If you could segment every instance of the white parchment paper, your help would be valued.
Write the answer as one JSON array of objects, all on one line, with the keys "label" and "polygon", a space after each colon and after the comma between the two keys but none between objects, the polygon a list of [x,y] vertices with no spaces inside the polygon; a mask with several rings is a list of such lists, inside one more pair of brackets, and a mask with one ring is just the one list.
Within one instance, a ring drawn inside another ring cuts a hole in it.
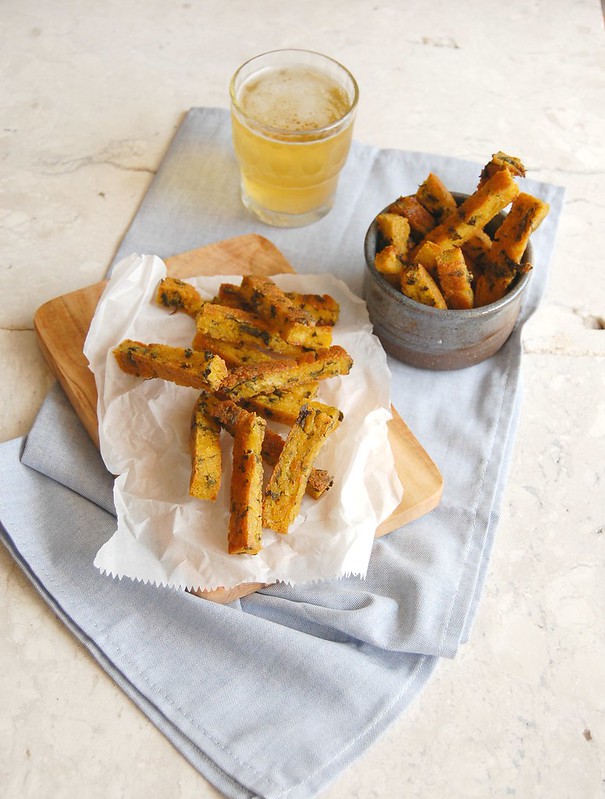
[{"label": "white parchment paper", "polygon": [[[286,291],[330,294],[340,303],[341,313],[332,338],[353,356],[354,365],[349,375],[321,381],[317,399],[342,409],[345,420],[328,439],[314,464],[334,475],[334,486],[317,501],[305,496],[300,514],[286,536],[264,530],[262,551],[255,556],[226,554],[231,468],[231,437],[222,432],[223,476],[220,493],[215,503],[188,496],[190,463],[189,442],[190,417],[198,391],[159,380],[142,380],[121,372],[111,352],[124,338],[189,347],[195,332],[195,322],[184,313],[171,313],[154,303],[157,284],[166,274],[166,267],[158,257],[133,255],[116,265],[93,318],[84,351],[96,379],[101,453],[109,470],[116,475],[114,491],[118,530],[96,555],[95,564],[102,572],[177,588],[209,590],[222,586],[228,588],[247,582],[287,582],[292,584],[351,575],[365,576],[376,527],[399,505],[404,491],[396,474],[386,426],[390,417],[390,374],[383,349],[373,334],[364,302],[350,292],[345,284],[329,275],[277,275],[273,280]],[[241,276],[188,278],[208,300],[215,295],[221,282],[240,283]]]}]

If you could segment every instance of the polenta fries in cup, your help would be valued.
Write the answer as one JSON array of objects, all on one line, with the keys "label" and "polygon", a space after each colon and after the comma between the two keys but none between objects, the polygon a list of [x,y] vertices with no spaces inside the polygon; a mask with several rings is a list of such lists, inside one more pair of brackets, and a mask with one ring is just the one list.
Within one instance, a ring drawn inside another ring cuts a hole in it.
[{"label": "polenta fries in cup", "polygon": [[475,191],[469,195],[451,193],[436,174],[430,173],[414,194],[399,197],[383,209],[372,222],[365,238],[365,295],[374,330],[387,352],[402,361],[423,368],[442,370],[463,368],[485,360],[497,352],[510,336],[518,316],[522,299],[531,278],[533,251],[529,239],[549,212],[548,204],[522,191],[517,179],[526,175],[520,159],[498,152],[483,168]]}]

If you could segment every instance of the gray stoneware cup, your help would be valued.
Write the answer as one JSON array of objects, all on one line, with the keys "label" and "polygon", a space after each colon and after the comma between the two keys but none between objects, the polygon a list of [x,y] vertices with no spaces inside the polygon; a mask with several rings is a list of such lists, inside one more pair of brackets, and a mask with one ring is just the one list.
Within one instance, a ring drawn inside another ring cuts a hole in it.
[{"label": "gray stoneware cup", "polygon": [[[417,367],[435,370],[452,370],[468,367],[485,360],[498,351],[509,337],[517,320],[524,295],[531,278],[532,270],[523,275],[503,298],[486,306],[465,310],[443,310],[421,304],[407,297],[389,283],[375,268],[374,260],[379,244],[377,225],[374,219],[367,232],[364,243],[366,266],[364,281],[364,294],[374,331],[388,354],[401,361]],[[491,235],[506,216],[501,212],[486,229]],[[533,264],[531,243],[527,245],[522,261]],[[454,194],[456,201],[461,203],[468,195]]]}]

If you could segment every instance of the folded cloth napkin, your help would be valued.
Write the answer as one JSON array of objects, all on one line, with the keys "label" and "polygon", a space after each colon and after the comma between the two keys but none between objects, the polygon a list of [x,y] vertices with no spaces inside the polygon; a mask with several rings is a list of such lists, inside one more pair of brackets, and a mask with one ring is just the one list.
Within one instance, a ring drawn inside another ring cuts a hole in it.
[{"label": "folded cloth napkin", "polygon": [[[551,204],[551,212],[533,239],[536,269],[517,325],[505,347],[487,362],[456,372],[425,372],[388,359],[393,377],[393,403],[443,473],[444,491],[441,505],[431,513],[375,542],[367,576],[292,587],[276,585],[224,607],[184,593],[100,575],[93,566],[94,554],[115,530],[111,477],[59,388],[52,390],[26,439],[0,444],[0,536],[42,596],[102,666],[194,766],[226,796],[302,799],[316,795],[383,732],[421,690],[441,656],[451,657],[468,637],[485,578],[510,457],[519,402],[522,325],[536,308],[543,292],[564,197],[562,188],[525,179],[523,187]],[[167,256],[247,232],[260,232],[280,248],[298,272],[330,271],[360,294],[363,283],[363,234],[377,210],[399,194],[411,193],[432,170],[454,191],[472,192],[482,164],[418,153],[376,149],[355,142],[342,176],[337,201],[329,216],[307,228],[288,230],[268,228],[244,213],[239,200],[237,167],[231,149],[228,113],[218,109],[193,109],[187,114],[119,250],[115,261],[133,252]]]}]

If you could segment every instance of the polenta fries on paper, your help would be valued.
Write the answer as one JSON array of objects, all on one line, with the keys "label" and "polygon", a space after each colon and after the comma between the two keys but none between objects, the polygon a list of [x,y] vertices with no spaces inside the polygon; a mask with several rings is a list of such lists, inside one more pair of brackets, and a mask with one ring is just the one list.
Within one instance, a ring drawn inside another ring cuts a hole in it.
[{"label": "polenta fries on paper", "polygon": [[[261,550],[263,526],[286,535],[299,511],[304,493],[317,500],[332,486],[334,478],[324,470],[315,468],[315,459],[324,442],[343,419],[342,411],[315,400],[320,382],[350,373],[354,361],[343,347],[332,344],[332,329],[339,316],[338,303],[328,295],[285,294],[270,278],[243,277],[240,286],[224,284],[213,301],[204,301],[192,285],[170,277],[161,280],[154,298],[158,305],[194,318],[196,330],[188,347],[124,340],[112,351],[121,371],[146,379],[159,379],[201,391],[192,410],[190,440],[191,473],[188,493],[201,501],[215,501],[220,490],[222,474],[221,429],[232,437],[233,464],[230,486],[229,522],[226,538],[227,552],[234,555],[255,555]],[[270,422],[287,426],[290,431],[285,438],[269,427]],[[269,470],[266,487],[263,461]]]}]

